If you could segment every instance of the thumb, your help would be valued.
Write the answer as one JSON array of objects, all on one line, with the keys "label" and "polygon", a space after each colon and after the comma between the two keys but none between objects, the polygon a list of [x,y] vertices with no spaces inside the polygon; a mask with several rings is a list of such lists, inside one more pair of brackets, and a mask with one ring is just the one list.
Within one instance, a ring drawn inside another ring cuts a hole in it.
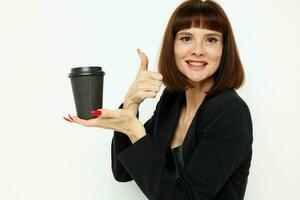
[{"label": "thumb", "polygon": [[106,109],[98,109],[94,111],[91,111],[95,113],[93,115],[98,117],[101,116],[101,118],[115,118],[116,116],[116,115],[115,111]]},{"label": "thumb", "polygon": [[140,58],[140,70],[148,70],[148,59],[146,55],[139,49],[137,49],[137,52]]},{"label": "thumb", "polygon": [[104,109],[98,109],[96,110],[100,113],[98,115],[94,115],[103,118],[122,118],[120,117],[122,116],[121,109],[112,110]]}]

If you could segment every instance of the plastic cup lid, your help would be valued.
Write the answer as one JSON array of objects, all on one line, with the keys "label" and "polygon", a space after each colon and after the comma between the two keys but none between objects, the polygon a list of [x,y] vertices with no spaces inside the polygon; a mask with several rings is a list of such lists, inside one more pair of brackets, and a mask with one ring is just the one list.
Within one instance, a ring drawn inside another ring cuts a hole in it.
[{"label": "plastic cup lid", "polygon": [[102,71],[102,67],[98,66],[89,66],[85,67],[80,67],[72,68],[70,73],[69,73],[68,77],[80,76],[91,75],[104,75],[105,73],[106,72]]}]

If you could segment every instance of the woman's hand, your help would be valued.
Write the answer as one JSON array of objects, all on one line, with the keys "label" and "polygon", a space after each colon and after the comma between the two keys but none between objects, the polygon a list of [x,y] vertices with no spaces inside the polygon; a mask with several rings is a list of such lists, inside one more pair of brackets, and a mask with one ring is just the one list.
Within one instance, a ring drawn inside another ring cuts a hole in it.
[{"label": "woman's hand", "polygon": [[64,117],[67,121],[72,122],[88,127],[96,127],[113,130],[116,131],[121,132],[127,135],[133,143],[137,141],[139,139],[146,135],[146,133],[145,129],[141,123],[132,112],[129,111],[124,109],[111,110],[103,109],[99,109],[91,112],[92,115],[97,116],[97,118],[89,119],[90,120],[81,119],[77,117],[68,115],[70,116],[68,118]]},{"label": "woman's hand", "polygon": [[148,59],[146,55],[141,51],[137,49],[138,54],[140,58],[140,67],[133,83],[130,87],[126,94],[124,99],[123,108],[130,111],[136,116],[139,106],[146,98],[155,98],[157,93],[159,91],[162,84],[162,76],[160,73],[148,71]]}]

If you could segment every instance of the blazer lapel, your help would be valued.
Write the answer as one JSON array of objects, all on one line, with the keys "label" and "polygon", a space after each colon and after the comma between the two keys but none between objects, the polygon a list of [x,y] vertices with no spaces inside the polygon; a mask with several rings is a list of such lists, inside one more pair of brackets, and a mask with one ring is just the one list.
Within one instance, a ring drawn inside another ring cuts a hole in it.
[{"label": "blazer lapel", "polygon": [[164,117],[163,115],[164,121],[160,124],[160,128],[158,131],[158,141],[160,141],[162,147],[165,152],[170,149],[170,144],[174,134],[176,128],[178,123],[179,117],[181,112],[182,104],[184,103],[185,99],[185,94],[186,93],[182,92],[173,100],[176,102],[168,102],[171,104],[173,103],[173,107],[172,105],[171,108],[167,113]]}]

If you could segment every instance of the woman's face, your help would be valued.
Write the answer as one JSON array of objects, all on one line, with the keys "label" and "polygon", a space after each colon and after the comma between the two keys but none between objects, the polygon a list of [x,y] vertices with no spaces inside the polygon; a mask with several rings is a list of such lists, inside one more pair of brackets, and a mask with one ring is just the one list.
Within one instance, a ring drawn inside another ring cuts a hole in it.
[{"label": "woman's face", "polygon": [[176,35],[174,46],[175,60],[178,68],[180,72],[184,74],[190,80],[195,83],[199,83],[204,80],[212,76],[217,70],[219,66],[221,59],[223,46],[222,37],[222,33],[218,32],[207,29],[195,28],[190,28],[188,29],[184,29],[179,31]]}]

